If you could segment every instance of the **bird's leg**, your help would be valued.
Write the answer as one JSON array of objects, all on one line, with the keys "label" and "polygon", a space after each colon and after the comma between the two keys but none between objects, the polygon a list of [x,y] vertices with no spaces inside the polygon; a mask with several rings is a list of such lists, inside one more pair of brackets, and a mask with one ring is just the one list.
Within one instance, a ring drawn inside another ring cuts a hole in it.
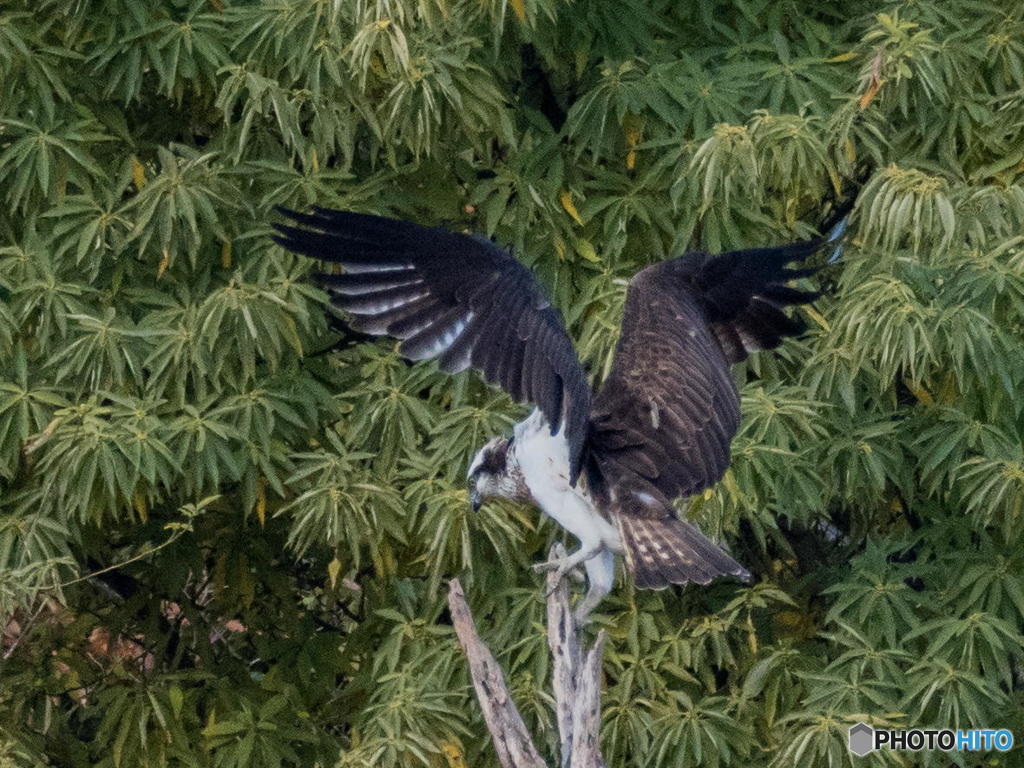
[{"label": "bird's leg", "polygon": [[533,569],[538,572],[555,571],[556,583],[560,582],[567,574],[572,573],[577,566],[588,561],[599,553],[602,548],[600,542],[593,544],[581,544],[580,548],[571,554],[561,557],[557,557],[541,563],[534,564]]},{"label": "bird's leg", "polygon": [[590,613],[611,590],[614,581],[615,563],[615,556],[613,552],[607,549],[602,549],[597,556],[591,558],[584,563],[589,584],[588,592],[576,606],[573,615],[576,626],[582,626],[588,622]]}]

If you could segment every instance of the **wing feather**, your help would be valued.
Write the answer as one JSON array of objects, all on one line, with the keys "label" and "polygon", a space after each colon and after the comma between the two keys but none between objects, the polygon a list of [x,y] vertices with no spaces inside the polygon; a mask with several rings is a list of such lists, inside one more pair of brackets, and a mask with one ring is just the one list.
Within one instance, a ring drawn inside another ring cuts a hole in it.
[{"label": "wing feather", "polygon": [[336,307],[352,316],[351,328],[373,335],[388,335],[402,340],[401,353],[411,359],[438,358],[442,369],[453,372],[473,366],[517,400],[532,400],[546,417],[553,432],[563,428],[569,445],[571,477],[574,483],[579,472],[590,412],[590,388],[559,314],[549,304],[531,272],[507,252],[482,239],[368,214],[315,208],[311,214],[278,209],[295,224],[275,224],[277,242],[291,251],[341,265],[343,273],[318,276]]},{"label": "wing feather", "polygon": [[722,574],[748,578],[746,571],[691,524],[676,517],[671,500],[702,491],[718,481],[730,463],[730,444],[740,423],[739,396],[729,367],[757,349],[770,349],[803,330],[803,324],[785,314],[786,307],[810,302],[819,294],[790,287],[786,282],[815,273],[816,269],[789,269],[787,265],[815,253],[826,241],[821,238],[791,245],[720,254],[695,253],[648,267],[634,277],[627,292],[623,323],[611,373],[594,399],[588,445],[591,484],[612,511],[618,525],[626,558],[638,586],[661,589],[670,583],[707,582]]},{"label": "wing feather", "polygon": [[[787,306],[810,302],[819,294],[790,287],[787,282],[815,270],[786,268],[788,264],[814,253],[825,242],[821,238],[785,246],[733,252],[714,256],[699,252],[648,267],[634,277],[627,292],[622,329],[611,373],[595,398],[588,447],[602,484],[656,492],[668,500],[702,491],[718,481],[730,462],[730,443],[740,423],[739,399],[729,364],[744,359],[751,350],[777,347],[785,337],[800,333],[805,326],[785,313]],[[671,508],[625,505],[625,514],[671,514]]]}]

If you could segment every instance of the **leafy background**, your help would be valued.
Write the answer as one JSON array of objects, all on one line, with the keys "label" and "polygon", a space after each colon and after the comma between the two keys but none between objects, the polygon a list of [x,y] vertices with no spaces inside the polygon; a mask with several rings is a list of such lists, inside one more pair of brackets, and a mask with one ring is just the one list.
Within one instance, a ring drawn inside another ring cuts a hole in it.
[{"label": "leafy background", "polygon": [[[465,373],[450,380],[430,365],[406,366],[387,342],[339,345],[307,274],[316,267],[269,242],[273,205],[327,204],[493,234],[532,266],[561,308],[596,381],[608,370],[626,281],[641,266],[691,248],[721,249],[809,237],[828,199],[864,180],[844,261],[813,278],[833,292],[806,312],[808,335],[737,369],[746,412],[732,467],[717,488],[680,506],[757,574],[756,583],[638,594],[622,582],[597,621],[609,629],[603,741],[612,766],[849,766],[845,730],[851,722],[1009,728],[1023,734],[1024,512],[1024,342],[1024,10],[1011,0],[637,2],[616,0],[12,0],[0,8],[0,630],[0,766],[491,766],[495,764],[443,606],[443,579],[461,574],[485,636],[509,670],[517,701],[550,754],[555,747],[539,581],[528,569],[558,532],[532,510],[496,503],[469,515],[461,475],[473,449],[524,412]],[[857,765],[949,765],[938,753],[866,758]],[[987,755],[985,766],[1019,765],[1019,752]]]}]

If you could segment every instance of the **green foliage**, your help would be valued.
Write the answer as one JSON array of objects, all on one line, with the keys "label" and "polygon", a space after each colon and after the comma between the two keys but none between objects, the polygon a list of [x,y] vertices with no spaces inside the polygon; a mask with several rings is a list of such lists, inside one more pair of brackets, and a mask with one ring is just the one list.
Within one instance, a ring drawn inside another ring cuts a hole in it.
[{"label": "green foliage", "polygon": [[[827,199],[864,179],[843,261],[810,279],[830,292],[806,311],[808,334],[737,369],[745,415],[731,468],[717,488],[679,505],[756,573],[756,582],[645,594],[622,580],[597,619],[608,631],[603,739],[609,766],[850,766],[845,729],[854,722],[1021,729],[1024,604],[1024,416],[1017,396],[1024,384],[1024,12],[1017,4],[981,0],[668,2],[441,0],[12,0],[0,9],[0,731],[0,766],[223,766],[482,767],[496,765],[443,604],[443,580],[460,574],[486,638],[502,659],[519,706],[548,753],[556,747],[539,580],[527,567],[558,533],[532,510],[501,503],[470,515],[461,476],[474,449],[524,413],[469,373],[447,378],[431,365],[406,366],[389,343],[334,346],[310,262],[284,253],[269,240],[274,205],[346,207],[481,232],[515,248],[561,307],[596,382],[608,373],[627,279],[642,266],[685,250],[748,247],[810,236]],[[937,754],[865,761],[869,765],[940,766]],[[1017,764],[993,752],[985,765]]]}]

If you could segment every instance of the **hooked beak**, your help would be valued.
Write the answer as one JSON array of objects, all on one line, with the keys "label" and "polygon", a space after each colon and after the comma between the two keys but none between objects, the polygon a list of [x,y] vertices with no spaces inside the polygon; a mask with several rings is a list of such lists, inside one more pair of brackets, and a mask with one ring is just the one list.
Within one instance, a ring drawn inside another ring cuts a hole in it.
[{"label": "hooked beak", "polygon": [[475,513],[479,512],[483,500],[479,491],[474,488],[469,494],[471,510]]}]

